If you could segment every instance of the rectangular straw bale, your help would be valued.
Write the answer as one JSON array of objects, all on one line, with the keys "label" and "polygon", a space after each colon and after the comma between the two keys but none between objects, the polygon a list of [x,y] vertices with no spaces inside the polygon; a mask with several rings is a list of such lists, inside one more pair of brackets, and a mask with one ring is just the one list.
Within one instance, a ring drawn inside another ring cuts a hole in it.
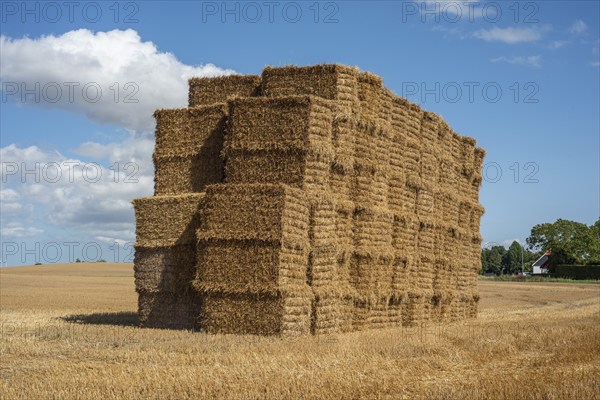
[{"label": "rectangular straw bale", "polygon": [[473,138],[465,136],[460,136],[460,156],[459,160],[461,165],[463,174],[467,176],[471,176],[475,171],[475,154],[476,142]]},{"label": "rectangular straw bale", "polygon": [[413,263],[413,258],[398,252],[392,263],[392,280],[391,287],[392,303],[399,304],[405,300],[411,287],[411,280],[415,279],[418,272],[412,263]]},{"label": "rectangular straw bale", "polygon": [[394,102],[396,95],[388,89],[383,86],[380,93],[380,100],[378,118],[378,123],[388,134],[392,134],[392,121],[395,105],[394,107]]},{"label": "rectangular straw bale", "polygon": [[180,195],[146,197],[133,200],[136,224],[136,245],[148,247],[163,246],[169,246],[177,244],[188,244],[195,243],[195,231],[199,225],[199,211],[204,201],[204,193],[195,193]]},{"label": "rectangular straw bale", "polygon": [[452,159],[443,157],[438,159],[439,169],[438,168],[439,173],[438,177],[439,185],[442,189],[449,191],[456,191],[458,188],[458,174],[455,163]]},{"label": "rectangular straw bale", "polygon": [[376,304],[369,307],[368,323],[371,329],[378,329],[390,327],[391,325],[389,318],[388,309],[388,304]]},{"label": "rectangular straw bale", "polygon": [[458,225],[461,228],[468,228],[470,221],[471,211],[474,205],[469,201],[463,200],[459,202]]},{"label": "rectangular straw bale", "polygon": [[353,231],[354,225],[354,208],[340,207],[336,208],[335,227],[335,236],[337,241],[338,255],[347,255],[351,253],[354,247],[354,235]]},{"label": "rectangular straw bale", "polygon": [[134,261],[134,274],[136,290],[139,292],[167,292],[176,293],[185,292],[191,290],[191,283],[195,276],[196,264],[195,257],[196,253],[195,248],[195,244],[182,244],[178,245],[161,247],[147,247],[135,246]]},{"label": "rectangular straw bale", "polygon": [[266,67],[262,73],[262,91],[264,96],[275,97],[298,95],[312,95],[331,100],[336,100],[342,112],[348,115],[352,115],[352,110],[357,110],[358,104],[358,85],[356,76],[358,72],[356,68],[339,65],[326,64],[306,67],[291,66],[278,68]]},{"label": "rectangular straw bale", "polygon": [[398,215],[394,215],[392,237],[392,244],[396,257],[412,257],[416,255],[417,243],[417,237],[419,229],[419,223],[413,214],[402,214]]},{"label": "rectangular straw bale", "polygon": [[420,157],[421,168],[420,171],[420,176],[423,183],[429,185],[433,186],[438,184],[439,178],[439,163],[437,158],[435,155],[425,151],[422,151]]},{"label": "rectangular straw bale", "polygon": [[421,171],[420,163],[421,153],[421,148],[419,142],[411,139],[406,139],[406,145],[402,154],[404,167],[406,176],[419,176]]},{"label": "rectangular straw bale", "polygon": [[433,218],[436,211],[434,207],[434,194],[431,187],[424,187],[417,191],[416,206],[416,212],[418,216]]},{"label": "rectangular straw bale", "polygon": [[293,336],[310,333],[311,299],[310,291],[272,295],[238,294],[211,294],[203,295],[203,311],[201,321],[201,330],[211,333],[268,335]]},{"label": "rectangular straw bale", "polygon": [[434,261],[432,257],[427,255],[421,256],[418,260],[419,264],[418,269],[417,287],[420,292],[429,297],[433,296],[433,283],[435,274],[434,267]]},{"label": "rectangular straw bale", "polygon": [[472,187],[473,189],[472,180],[472,175],[466,175],[460,172],[459,173],[458,181],[458,185],[457,189],[463,196],[468,197],[471,192],[472,194]]},{"label": "rectangular straw bale", "polygon": [[354,159],[355,165],[359,165],[368,166],[374,169],[388,169],[390,161],[390,146],[391,138],[379,125],[370,122],[366,123],[358,123],[355,135],[355,148]]},{"label": "rectangular straw bale", "polygon": [[211,105],[181,109],[160,109],[155,111],[156,127],[155,135],[156,143],[154,153],[156,157],[180,156],[191,156],[202,154],[210,160],[217,158],[223,146],[224,134],[227,117],[227,106],[224,102]]},{"label": "rectangular straw bale", "polygon": [[188,80],[189,86],[188,101],[189,107],[193,107],[225,102],[229,97],[245,97],[256,96],[260,94],[261,77],[256,75],[230,75],[228,76],[205,78],[192,78]]},{"label": "rectangular straw bale", "polygon": [[450,264],[448,259],[443,260],[437,259],[439,260],[435,260],[433,267],[433,273],[432,288],[434,296],[440,299],[446,298],[454,295],[454,288],[451,284],[451,277]]},{"label": "rectangular straw bale", "polygon": [[352,169],[354,164],[357,126],[356,120],[345,115],[334,115],[332,122],[332,138],[334,153],[334,157],[333,162],[336,168],[342,172],[349,173]]},{"label": "rectangular straw bale", "polygon": [[355,331],[362,331],[370,328],[368,321],[369,311],[369,306],[365,302],[361,301],[356,301],[355,299],[355,303],[352,310],[352,329]]},{"label": "rectangular straw bale", "polygon": [[330,158],[333,158],[332,135],[332,128],[333,116],[330,102],[314,96],[289,96],[291,97],[262,98],[237,98],[229,101],[229,130],[225,145],[225,151],[226,157],[231,150],[251,151],[256,150],[277,150],[288,151],[293,150],[317,153]]},{"label": "rectangular straw bale", "polygon": [[395,133],[416,141],[420,140],[420,136],[422,117],[422,111],[419,106],[401,97],[396,97],[393,101],[394,112],[392,116],[392,127]]},{"label": "rectangular straw bale", "polygon": [[354,226],[353,230],[354,238],[354,251],[362,255],[368,255],[375,256],[393,253],[392,247],[393,215],[388,209],[373,207],[366,209],[357,209],[354,213]]},{"label": "rectangular straw bale", "polygon": [[366,72],[358,72],[358,96],[360,103],[360,109],[362,118],[373,122],[377,122],[381,105],[381,99],[383,88],[382,80],[379,76]]},{"label": "rectangular straw bale", "polygon": [[392,180],[390,184],[389,204],[390,210],[397,214],[411,214],[416,212],[417,190],[413,187],[408,186],[406,182],[403,183]]},{"label": "rectangular straw bale", "polygon": [[331,193],[332,191],[338,200],[339,199],[346,201],[350,201],[353,197],[355,182],[356,181],[354,176],[353,171],[345,172],[333,167],[330,170],[329,180]]},{"label": "rectangular straw bale", "polygon": [[308,204],[304,192],[299,189],[279,184],[220,184],[207,187],[205,202],[201,214],[201,223],[196,235],[200,239],[254,239],[268,241],[275,241],[302,247],[308,244],[309,212]]},{"label": "rectangular straw bale", "polygon": [[426,308],[426,299],[424,295],[416,291],[410,291],[405,299],[402,303],[402,320],[403,326],[418,326],[427,321]]},{"label": "rectangular straw bale", "polygon": [[329,334],[338,333],[342,329],[341,325],[348,322],[347,312],[342,303],[343,299],[335,293],[329,293],[326,291],[319,291],[314,298],[314,313],[312,323],[312,330],[314,334]]},{"label": "rectangular straw bale", "polygon": [[355,181],[354,188],[353,199],[357,207],[362,208],[378,207],[383,208],[388,207],[389,189],[389,170],[379,169],[373,169],[359,164],[355,165],[354,177]]},{"label": "rectangular straw bale", "polygon": [[154,156],[155,173],[154,182],[154,192],[155,196],[203,192],[207,185],[219,183],[223,181],[224,165],[218,149],[214,148],[201,149],[201,152],[192,156]]},{"label": "rectangular straw bale", "polygon": [[437,143],[439,126],[441,121],[439,115],[429,111],[425,111],[422,115],[421,133],[420,138],[423,146],[432,147],[436,147]]},{"label": "rectangular straw bale", "polygon": [[402,326],[402,308],[401,303],[397,304],[388,305],[387,310],[389,326],[394,327]]},{"label": "rectangular straw bale", "polygon": [[197,274],[194,283],[195,288],[204,293],[214,292],[233,293],[275,294],[280,290],[306,286],[306,270],[308,263],[308,248],[293,248],[277,243],[253,240],[202,240],[198,242],[197,257]]},{"label": "rectangular straw bale", "polygon": [[472,201],[477,202],[479,199],[479,193],[483,179],[483,177],[477,172],[476,172],[471,176],[469,190],[464,194]]},{"label": "rectangular straw bale", "polygon": [[451,140],[452,130],[448,123],[442,119],[441,119],[438,126],[437,137],[437,147],[439,154],[439,158],[447,158],[451,157],[452,153],[452,147]]},{"label": "rectangular straw bale", "polygon": [[458,222],[458,218],[459,206],[460,202],[458,197],[452,192],[447,190],[441,189],[434,195],[439,199],[437,203],[439,204],[438,210],[438,214],[446,225],[450,225],[455,226]]},{"label": "rectangular straw bale", "polygon": [[421,257],[428,257],[433,260],[434,254],[436,226],[432,218],[423,216],[419,218],[419,228],[417,240],[418,246],[418,251]]},{"label": "rectangular straw bale", "polygon": [[[389,208],[393,213],[397,214],[404,213],[405,205],[402,191],[409,190],[406,186],[405,178],[403,174],[397,174],[392,170],[388,181],[389,187],[388,204]],[[414,212],[414,203],[411,208]]]},{"label": "rectangular straw bale", "polygon": [[462,145],[462,136],[452,130],[450,137],[450,158],[452,162],[456,164],[461,162]]},{"label": "rectangular straw bale", "polygon": [[324,192],[328,189],[330,176],[330,160],[318,154],[292,151],[269,151],[260,150],[256,151],[230,151],[226,162],[225,171],[227,183],[249,183],[284,184],[304,189],[311,194]]},{"label": "rectangular straw bale", "polygon": [[394,271],[393,262],[394,258],[386,256],[375,256],[363,255],[354,253],[350,261],[350,282],[356,293],[357,298],[369,304],[387,303],[392,295],[392,283]]},{"label": "rectangular straw bale", "polygon": [[199,326],[199,318],[201,310],[201,300],[197,293],[193,291],[189,291],[184,293],[161,292],[157,293],[149,292],[142,292],[138,293],[138,313],[141,327],[165,329],[176,329],[197,330]]}]

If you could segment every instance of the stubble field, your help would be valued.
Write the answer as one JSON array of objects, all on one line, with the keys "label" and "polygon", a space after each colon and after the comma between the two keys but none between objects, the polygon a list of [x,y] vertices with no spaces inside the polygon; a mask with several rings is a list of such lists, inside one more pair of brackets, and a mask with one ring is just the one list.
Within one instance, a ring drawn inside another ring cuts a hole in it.
[{"label": "stubble field", "polygon": [[396,328],[359,332],[336,336],[280,339],[250,336],[213,335],[183,331],[140,329],[137,325],[132,264],[83,263],[0,269],[0,399],[125,398],[177,399],[186,398],[268,398],[277,399],[300,398],[331,399],[347,398],[434,399],[600,399],[600,285],[569,283],[480,282],[481,299],[479,319],[444,326],[431,325],[420,328]]}]

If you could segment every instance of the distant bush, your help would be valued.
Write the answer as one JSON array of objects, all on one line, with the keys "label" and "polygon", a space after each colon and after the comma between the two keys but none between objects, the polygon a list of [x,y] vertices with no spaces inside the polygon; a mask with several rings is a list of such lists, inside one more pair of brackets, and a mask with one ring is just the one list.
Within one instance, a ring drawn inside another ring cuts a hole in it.
[{"label": "distant bush", "polygon": [[596,265],[558,265],[555,272],[554,276],[561,278],[567,278],[579,280],[586,279],[591,279],[600,280],[600,266]]}]

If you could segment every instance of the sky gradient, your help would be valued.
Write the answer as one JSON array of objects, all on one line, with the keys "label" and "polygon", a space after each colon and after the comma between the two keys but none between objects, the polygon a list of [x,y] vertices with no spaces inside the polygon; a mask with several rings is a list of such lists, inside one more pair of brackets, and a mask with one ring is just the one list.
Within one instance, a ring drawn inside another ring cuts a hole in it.
[{"label": "sky gradient", "polygon": [[186,106],[188,77],[235,73],[259,74],[266,65],[337,63],[352,65],[380,75],[389,89],[441,115],[459,133],[474,137],[487,151],[480,200],[486,209],[481,228],[485,244],[510,244],[515,238],[523,243],[533,225],[563,218],[591,224],[600,216],[600,45],[599,2],[593,1],[508,2],[395,2],[391,1],[285,2],[81,2],[71,10],[64,2],[2,2],[0,78],[1,82],[0,153],[2,159],[1,232],[3,266],[103,258],[108,261],[131,261],[134,232],[132,198],[153,194],[153,109]]}]

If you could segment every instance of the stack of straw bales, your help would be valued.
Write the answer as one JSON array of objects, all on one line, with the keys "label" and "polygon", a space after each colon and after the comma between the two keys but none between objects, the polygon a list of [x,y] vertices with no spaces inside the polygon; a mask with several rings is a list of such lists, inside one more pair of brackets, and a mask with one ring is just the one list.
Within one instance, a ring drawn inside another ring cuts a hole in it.
[{"label": "stack of straw bales", "polygon": [[429,321],[452,321],[476,316],[478,297],[476,274],[480,267],[479,221],[484,211],[478,200],[484,151],[470,138],[458,135],[438,116],[387,91],[380,77],[338,64],[307,67],[265,68],[261,76],[236,76],[190,79],[189,108],[156,111],[155,197],[134,200],[137,228],[135,268],[141,320],[145,326],[195,328],[210,332],[280,335],[323,334],[392,326],[420,324]]}]

